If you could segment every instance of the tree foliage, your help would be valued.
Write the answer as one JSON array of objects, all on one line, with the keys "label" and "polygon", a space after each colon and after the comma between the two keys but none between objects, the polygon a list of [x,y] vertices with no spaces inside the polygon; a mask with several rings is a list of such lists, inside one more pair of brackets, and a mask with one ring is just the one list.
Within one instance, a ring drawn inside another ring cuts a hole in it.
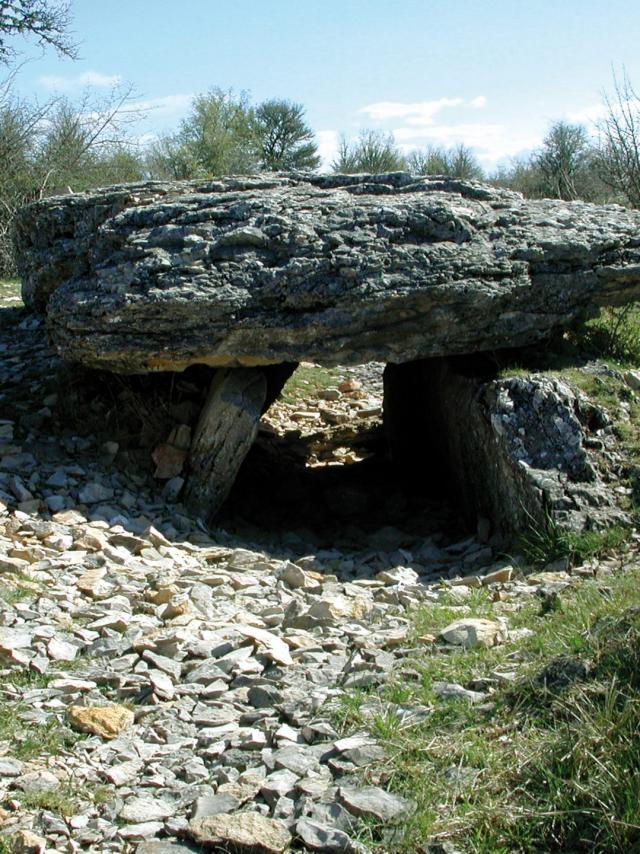
[{"label": "tree foliage", "polygon": [[582,174],[587,170],[590,150],[590,142],[585,129],[580,125],[573,125],[560,120],[552,126],[544,140],[541,149],[534,156],[534,165],[540,172],[543,194],[555,198],[570,200],[578,198],[580,194],[579,187]]},{"label": "tree foliage", "polygon": [[157,177],[192,178],[255,172],[260,170],[313,169],[321,165],[312,131],[304,122],[304,106],[289,101],[272,99],[253,107],[247,93],[215,88],[195,98],[189,114],[176,134],[163,137],[151,147],[148,162],[150,173]]},{"label": "tree foliage", "polygon": [[23,204],[51,195],[83,190],[125,181],[139,180],[145,176],[142,159],[127,135],[127,124],[137,118],[138,112],[129,112],[130,89],[117,89],[101,101],[87,94],[77,103],[60,97],[42,105],[15,98],[7,91],[0,100],[0,275],[10,275],[14,269],[10,239],[11,223],[14,212]]},{"label": "tree foliage", "polygon": [[404,170],[406,166],[405,158],[397,147],[392,134],[386,134],[373,130],[363,130],[360,134],[358,141],[350,144],[344,136],[340,139],[337,157],[332,166],[333,172],[345,174],[368,173],[376,174]]},{"label": "tree foliage", "polygon": [[482,180],[484,176],[483,170],[471,149],[461,143],[450,149],[431,146],[425,149],[412,151],[406,157],[406,164],[408,169],[416,174],[425,175],[444,175],[464,179],[473,179]]},{"label": "tree foliage", "polygon": [[640,99],[625,72],[621,81],[614,77],[614,96],[605,95],[606,114],[599,124],[600,138],[598,157],[600,175],[605,184],[617,195],[634,207],[640,207]]},{"label": "tree foliage", "polygon": [[271,99],[263,102],[254,110],[253,127],[257,153],[260,168],[272,171],[295,169],[317,169],[321,162],[311,129],[304,123],[304,105],[284,100]]},{"label": "tree foliage", "polygon": [[51,2],[51,0],[0,0],[0,63],[6,65],[15,59],[19,52],[15,45],[16,38],[33,39],[43,48],[50,47],[56,50],[59,54],[72,58],[76,55],[75,46],[69,34],[70,16],[69,2]]},{"label": "tree foliage", "polygon": [[358,140],[350,144],[343,135],[340,141],[337,156],[332,165],[333,172],[346,174],[363,173],[381,173],[397,171],[409,171],[418,175],[444,175],[466,179],[480,179],[484,177],[482,168],[472,151],[464,145],[460,144],[450,149],[432,146],[419,150],[415,150],[406,155],[402,153],[396,144],[392,134],[386,134],[373,130],[362,130]]}]

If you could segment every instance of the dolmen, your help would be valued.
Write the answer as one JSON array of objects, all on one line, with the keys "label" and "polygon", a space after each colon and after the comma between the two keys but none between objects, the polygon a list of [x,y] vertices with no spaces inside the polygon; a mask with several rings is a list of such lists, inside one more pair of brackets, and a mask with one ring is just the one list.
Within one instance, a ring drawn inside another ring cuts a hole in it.
[{"label": "dolmen", "polygon": [[541,346],[565,328],[594,316],[603,305],[622,305],[640,298],[640,213],[619,207],[552,200],[526,200],[519,194],[476,182],[398,173],[376,175],[263,174],[206,181],[140,183],[47,199],[25,207],[16,219],[15,234],[25,304],[45,315],[50,341],[67,362],[118,373],[182,372],[195,364],[211,368],[210,391],[191,444],[184,501],[205,520],[220,508],[256,435],[259,417],[299,361],[327,366],[385,362],[385,420],[397,459],[430,461],[469,515],[485,515],[503,532],[521,529],[531,520],[557,520],[575,529],[608,524],[615,513],[585,442],[586,403],[561,382],[544,377],[479,380],[468,368],[489,352]]}]

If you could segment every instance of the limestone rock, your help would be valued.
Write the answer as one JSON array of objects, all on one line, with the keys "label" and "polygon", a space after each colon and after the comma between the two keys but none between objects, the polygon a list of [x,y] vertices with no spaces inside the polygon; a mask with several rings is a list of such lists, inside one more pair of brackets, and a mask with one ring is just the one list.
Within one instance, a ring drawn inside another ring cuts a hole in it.
[{"label": "limestone rock", "polygon": [[75,705],[70,707],[68,711],[68,719],[72,726],[79,730],[97,735],[105,739],[115,738],[118,734],[134,723],[134,714],[129,708],[115,704],[103,706],[83,706]]},{"label": "limestone rock", "polygon": [[415,809],[415,805],[409,800],[387,792],[379,787],[369,786],[361,788],[340,787],[338,794],[339,799],[349,812],[358,817],[371,818],[381,821],[391,821],[410,814]]},{"label": "limestone rock", "polygon": [[296,833],[308,850],[336,854],[349,854],[358,850],[358,848],[346,833],[342,830],[305,819],[300,819],[296,825]]},{"label": "limestone rock", "polygon": [[[468,520],[475,523],[478,513],[489,519],[497,532],[508,537],[528,529],[534,522],[543,529],[551,516],[558,525],[576,531],[597,529],[628,522],[599,468],[602,464],[588,448],[594,437],[591,423],[602,423],[602,413],[559,378],[543,375],[516,376],[487,381],[468,370],[467,360],[435,359],[385,367],[385,425],[395,462],[416,482],[425,477],[441,479]],[[474,584],[479,587],[483,582],[479,577]]]},{"label": "limestone rock", "polygon": [[137,797],[131,799],[126,802],[120,814],[120,818],[128,822],[135,823],[141,823],[149,821],[155,821],[167,818],[174,814],[175,810],[175,805],[165,800],[149,797]]},{"label": "limestone rock", "polygon": [[197,363],[215,366],[252,366],[305,360],[326,364],[355,364],[370,361],[403,362],[421,358],[521,346],[535,341],[606,304],[622,304],[640,296],[640,213],[619,207],[550,200],[525,200],[516,193],[462,180],[395,173],[379,175],[308,175],[292,173],[173,183],[152,182],[42,200],[22,209],[16,224],[17,248],[25,302],[47,310],[49,330],[59,351],[68,360],[121,372],[178,371]]},{"label": "limestone rock", "polygon": [[189,824],[189,833],[200,845],[217,846],[232,850],[240,854],[281,854],[287,850],[293,838],[281,821],[264,817],[258,813],[247,813],[224,814],[194,819]]},{"label": "limestone rock", "polygon": [[265,655],[276,663],[284,665],[291,665],[293,661],[287,645],[283,640],[272,633],[252,626],[238,626],[237,631],[245,637],[250,638],[255,641],[259,651]]},{"label": "limestone rock", "polygon": [[26,829],[22,829],[17,831],[12,838],[11,843],[11,849],[12,854],[43,854],[47,846],[46,840],[42,837]]},{"label": "limestone rock", "polygon": [[440,636],[449,644],[468,648],[483,647],[490,647],[506,640],[506,633],[504,625],[496,621],[480,618],[463,618],[451,623],[440,632]]}]

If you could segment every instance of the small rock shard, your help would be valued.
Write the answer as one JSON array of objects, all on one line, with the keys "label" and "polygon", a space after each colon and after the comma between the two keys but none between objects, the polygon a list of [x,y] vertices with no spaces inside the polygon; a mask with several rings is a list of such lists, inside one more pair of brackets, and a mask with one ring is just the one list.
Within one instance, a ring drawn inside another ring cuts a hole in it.
[{"label": "small rock shard", "polygon": [[362,788],[341,787],[338,792],[338,799],[346,808],[349,812],[358,817],[371,818],[381,821],[392,821],[411,814],[415,810],[415,805],[412,801],[390,793],[378,787],[370,786]]},{"label": "small rock shard", "polygon": [[278,664],[287,665],[293,664],[293,660],[289,651],[288,645],[280,638],[266,630],[251,626],[238,626],[237,631],[244,636],[253,639],[258,647],[259,651]]},{"label": "small rock shard", "polygon": [[224,814],[194,819],[189,823],[188,832],[199,845],[218,846],[223,850],[230,850],[240,854],[283,854],[289,847],[292,837],[282,822],[265,817],[257,813],[244,812],[246,813]]},{"label": "small rock shard", "polygon": [[75,705],[70,707],[68,711],[68,719],[72,726],[81,731],[97,735],[102,738],[107,739],[115,738],[118,734],[133,724],[134,720],[134,714],[129,708],[115,704],[104,706],[83,706]]},{"label": "small rock shard", "polygon": [[467,648],[484,647],[491,647],[506,640],[507,632],[503,624],[499,622],[480,618],[463,618],[450,624],[440,632],[440,636],[449,644]]}]

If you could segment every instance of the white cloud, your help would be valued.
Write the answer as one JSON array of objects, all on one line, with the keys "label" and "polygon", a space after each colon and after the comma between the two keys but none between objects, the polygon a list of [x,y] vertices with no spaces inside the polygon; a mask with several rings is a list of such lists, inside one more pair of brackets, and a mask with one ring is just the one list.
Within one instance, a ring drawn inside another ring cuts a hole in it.
[{"label": "white cloud", "polygon": [[73,77],[67,77],[51,75],[47,75],[40,77],[39,82],[47,89],[58,91],[67,91],[80,89],[88,87],[105,88],[116,86],[122,82],[122,77],[119,75],[108,75],[93,71],[87,71]]},{"label": "white cloud", "polygon": [[316,136],[318,145],[318,152],[322,160],[322,164],[321,168],[323,171],[330,169],[332,163],[336,158],[338,149],[339,133],[335,130],[321,130],[316,132]]},{"label": "white cloud", "polygon": [[366,114],[373,121],[385,122],[394,119],[404,119],[407,124],[421,126],[434,124],[436,114],[445,108],[460,107],[471,107],[477,109],[485,106],[487,101],[486,97],[481,95],[468,101],[460,97],[452,98],[442,98],[430,101],[414,102],[377,102],[361,108],[357,112]]},{"label": "white cloud", "polygon": [[579,123],[588,123],[595,122],[602,118],[607,114],[608,110],[607,106],[603,103],[599,103],[590,105],[580,110],[566,113],[566,117],[570,122]]},{"label": "white cloud", "polygon": [[426,128],[400,127],[394,129],[393,134],[401,149],[406,152],[431,145],[440,145],[446,147],[462,144],[472,149],[479,159],[488,166],[492,166],[502,159],[512,157],[536,147],[542,141],[538,134],[518,132],[497,123],[463,123],[465,124],[436,125]]},{"label": "white cloud", "polygon": [[458,106],[464,103],[462,98],[442,98],[437,100],[411,103],[395,102],[379,102],[362,107],[358,112],[367,114],[373,121],[385,121],[390,119],[403,118],[413,124],[432,124],[435,114],[444,108]]},{"label": "white cloud", "polygon": [[[383,130],[392,132],[398,146],[405,153],[430,146],[449,147],[462,144],[470,148],[487,169],[491,169],[504,159],[527,153],[540,144],[542,135],[530,128],[514,128],[496,121],[490,122],[464,121],[470,112],[484,109],[488,103],[487,97],[481,94],[470,98],[441,98],[428,101],[410,102],[383,101],[370,104],[359,109],[358,113],[366,115],[371,121],[382,125]],[[455,120],[448,122],[443,118],[447,110],[454,110]]]},{"label": "white cloud", "polygon": [[163,118],[185,113],[189,108],[195,96],[191,93],[169,95],[146,99],[137,100],[131,103],[130,107],[143,111],[148,111]]}]

